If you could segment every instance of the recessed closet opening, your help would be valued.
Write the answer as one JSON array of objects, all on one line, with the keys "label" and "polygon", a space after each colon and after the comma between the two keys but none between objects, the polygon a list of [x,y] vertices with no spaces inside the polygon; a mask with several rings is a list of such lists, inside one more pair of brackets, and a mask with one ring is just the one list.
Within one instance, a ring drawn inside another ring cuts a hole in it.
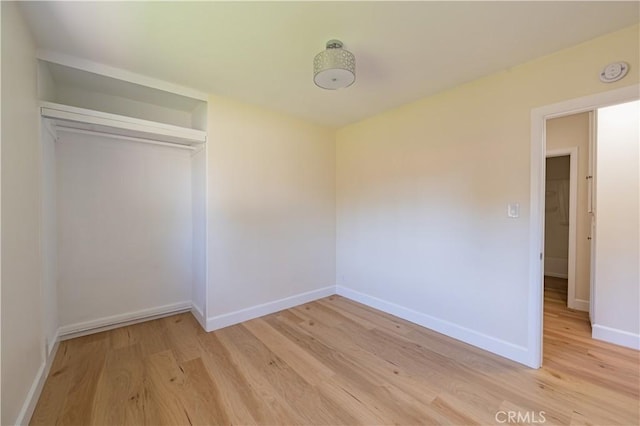
[{"label": "recessed closet opening", "polygon": [[47,173],[46,204],[48,236],[47,253],[48,270],[55,279],[55,293],[48,296],[57,301],[55,311],[50,309],[50,315],[56,316],[60,335],[75,335],[80,332],[146,317],[191,309],[193,303],[202,318],[204,307],[204,149],[148,143],[119,136],[56,127],[45,118],[43,141]]},{"label": "recessed closet opening", "polygon": [[[205,324],[206,312],[206,224],[206,132],[189,123],[204,123],[201,118],[186,119],[185,110],[170,114],[171,108],[180,105],[193,109],[194,115],[206,114],[206,102],[192,99],[178,102],[181,95],[163,93],[154,97],[154,89],[146,87],[132,93],[148,97],[150,104],[138,100],[120,101],[110,94],[86,96],[97,109],[88,109],[81,96],[71,105],[57,103],[61,98],[50,94],[68,93],[63,98],[70,101],[92,82],[104,78],[91,75],[79,89],[56,86],[46,62],[41,68],[42,75],[51,81],[41,106],[41,142],[43,205],[42,229],[44,273],[43,318],[49,352],[59,337],[65,339],[137,321],[191,310],[201,324]],[[56,65],[54,69],[58,80],[64,80],[65,71],[76,77],[85,72]],[[165,107],[154,106],[152,101],[174,99]],[[123,115],[136,102],[137,116]],[[180,124],[162,117],[182,117]],[[129,89],[133,83],[123,82]],[[109,83],[117,89],[116,81]]]}]

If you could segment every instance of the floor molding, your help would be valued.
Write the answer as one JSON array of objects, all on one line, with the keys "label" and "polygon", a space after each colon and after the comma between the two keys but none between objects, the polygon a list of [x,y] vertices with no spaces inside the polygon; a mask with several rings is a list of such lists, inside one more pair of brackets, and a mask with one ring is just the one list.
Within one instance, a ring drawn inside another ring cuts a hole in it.
[{"label": "floor molding", "polygon": [[592,327],[592,338],[637,350],[640,350],[640,335],[617,329],[605,326],[594,324]]},{"label": "floor molding", "polygon": [[64,326],[57,329],[61,340],[66,340],[71,338],[78,337],[132,324],[139,322],[147,321],[191,310],[193,305],[190,300],[189,302],[180,302],[153,308],[145,309],[133,312],[106,317],[80,323]]},{"label": "floor molding", "polygon": [[60,337],[59,330],[58,328],[55,332],[54,336],[49,340],[48,341],[46,346],[47,356],[51,356],[51,353],[55,350],[57,350],[57,347],[60,341]]},{"label": "floor molding", "polygon": [[587,312],[589,311],[589,300],[579,299],[575,298],[572,303],[569,303],[569,308],[576,310]]},{"label": "floor molding", "polygon": [[299,305],[330,296],[336,293],[335,285],[326,287],[307,292],[302,293],[265,303],[232,312],[207,318],[207,323],[206,331],[209,332],[246,321],[270,314]]},{"label": "floor molding", "polygon": [[15,425],[25,425],[29,423],[41,394],[43,388],[50,371],[53,361],[55,358],[59,345],[58,339],[56,339],[56,343],[49,349],[45,350],[46,357],[44,361],[41,365],[31,386],[16,420]]},{"label": "floor molding", "polygon": [[194,304],[193,305],[191,309],[191,312],[194,317],[198,322],[203,329],[206,330],[206,319],[201,309]]},{"label": "floor molding", "polygon": [[545,271],[544,275],[546,276],[563,279],[568,279],[568,274],[562,273],[551,272]]},{"label": "floor molding", "polygon": [[544,275],[553,277],[557,278],[568,279],[568,258],[545,257],[544,262]]},{"label": "floor molding", "polygon": [[342,286],[337,286],[337,294],[363,304],[435,331],[493,353],[531,367],[531,357],[526,347],[513,344],[459,325],[392,303]]}]

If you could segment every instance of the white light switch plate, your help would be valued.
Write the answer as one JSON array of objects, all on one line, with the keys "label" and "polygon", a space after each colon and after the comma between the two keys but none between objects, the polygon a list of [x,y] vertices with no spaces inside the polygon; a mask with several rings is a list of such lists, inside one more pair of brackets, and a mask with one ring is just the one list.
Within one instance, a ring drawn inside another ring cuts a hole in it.
[{"label": "white light switch plate", "polygon": [[507,214],[509,218],[518,218],[520,213],[520,207],[519,203],[509,203],[507,207]]}]

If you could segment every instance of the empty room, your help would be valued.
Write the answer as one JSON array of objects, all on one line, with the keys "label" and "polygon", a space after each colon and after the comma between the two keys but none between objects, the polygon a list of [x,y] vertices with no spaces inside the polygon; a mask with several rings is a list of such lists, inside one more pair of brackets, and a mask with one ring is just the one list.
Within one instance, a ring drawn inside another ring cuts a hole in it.
[{"label": "empty room", "polygon": [[22,2],[1,1],[0,269],[1,425],[459,425],[484,424],[640,425],[640,3],[635,1],[509,2],[366,1]]}]

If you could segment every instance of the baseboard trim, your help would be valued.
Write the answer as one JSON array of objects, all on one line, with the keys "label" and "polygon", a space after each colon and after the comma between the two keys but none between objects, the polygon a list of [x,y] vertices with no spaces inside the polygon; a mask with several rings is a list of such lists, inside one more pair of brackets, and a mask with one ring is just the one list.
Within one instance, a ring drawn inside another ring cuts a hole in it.
[{"label": "baseboard trim", "polygon": [[53,349],[57,350],[58,342],[59,344],[60,338],[59,329],[57,329],[54,335],[51,340],[47,344],[47,349],[46,347],[47,352],[47,356],[51,356],[51,353],[55,350]]},{"label": "baseboard trim", "polygon": [[592,327],[592,338],[637,350],[640,350],[640,334],[636,334],[621,330],[605,326],[594,324]]},{"label": "baseboard trim", "polygon": [[564,279],[568,279],[568,274],[559,273],[551,272],[545,272],[544,275],[547,276],[551,277]]},{"label": "baseboard trim", "polygon": [[461,341],[528,366],[533,367],[530,353],[526,347],[514,344],[438,318],[413,310],[343,286],[337,286],[336,291],[339,295],[403,319]]},{"label": "baseboard trim", "polygon": [[295,295],[243,309],[228,313],[207,318],[206,326],[206,331],[212,331],[270,314],[302,304],[330,296],[336,293],[335,285]]},{"label": "baseboard trim", "polygon": [[203,329],[206,330],[206,319],[202,311],[199,307],[194,304],[193,303],[191,310],[191,312],[194,317],[198,322]]},{"label": "baseboard trim", "polygon": [[589,302],[588,300],[580,299],[574,299],[573,301],[569,301],[568,307],[571,309],[588,312],[589,310]]},{"label": "baseboard trim", "polygon": [[133,312],[106,317],[80,323],[72,324],[58,328],[58,334],[61,340],[65,340],[112,329],[159,318],[179,313],[191,311],[193,305],[190,301],[176,303],[153,308],[145,309]]},{"label": "baseboard trim", "polygon": [[569,266],[568,258],[564,258],[548,257],[545,256],[544,263],[544,275],[558,278],[562,278],[567,279],[568,275]]},{"label": "baseboard trim", "polygon": [[59,346],[59,342],[56,335],[55,345],[54,343],[51,348],[46,351],[46,358],[39,368],[33,383],[27,395],[22,408],[19,413],[15,425],[24,425],[29,424],[47,378],[54,360]]}]

